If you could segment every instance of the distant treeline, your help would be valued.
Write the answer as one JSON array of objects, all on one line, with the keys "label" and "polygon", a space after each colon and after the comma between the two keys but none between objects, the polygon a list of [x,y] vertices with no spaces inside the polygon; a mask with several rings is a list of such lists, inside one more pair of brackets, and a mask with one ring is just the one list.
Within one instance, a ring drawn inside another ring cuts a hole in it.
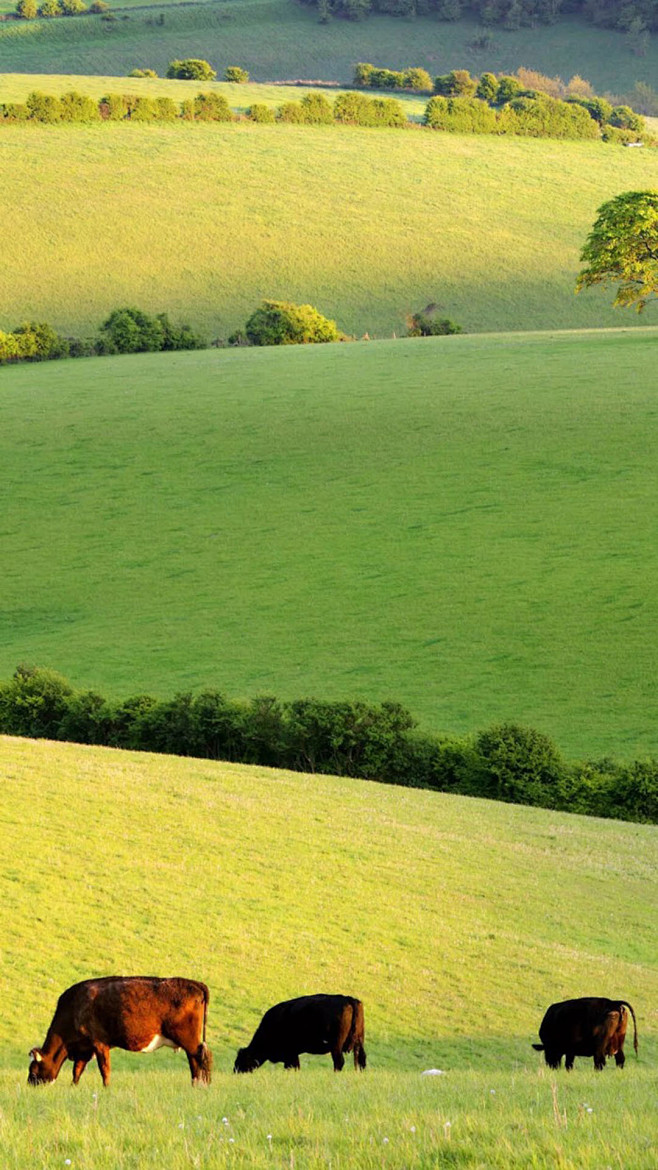
[{"label": "distant treeline", "polygon": [[[428,102],[423,121],[426,127],[460,133],[484,133],[577,139],[601,138],[619,142],[634,141],[645,134],[643,119],[626,106],[613,107],[603,99],[571,98],[566,102],[536,91],[524,91],[515,78],[496,79],[493,74],[483,74],[479,80],[471,78],[467,71],[456,70],[446,78],[468,77],[474,96],[468,96],[469,89],[458,89],[452,97],[438,94]],[[110,121],[160,122],[186,121],[203,122],[230,122],[240,119],[230,109],[224,96],[215,92],[202,93],[176,104],[171,98],[109,93],[98,101],[74,91],[58,96],[33,91],[23,103],[0,104],[0,123],[34,122],[52,124]],[[306,93],[299,101],[286,101],[276,110],[262,103],[254,103],[242,117],[255,122],[312,125],[340,124],[364,127],[408,128],[412,125],[399,101],[393,98],[371,98],[361,92],[344,92],[331,101],[320,91]],[[489,78],[496,94],[489,100],[481,94]]]},{"label": "distant treeline", "polygon": [[240,702],[214,690],[181,693],[165,701],[143,693],[112,702],[94,691],[78,691],[54,671],[20,665],[10,680],[0,684],[0,733],[228,761],[300,771],[333,774],[623,820],[658,823],[658,758],[621,764],[609,759],[567,763],[547,735],[514,723],[499,724],[474,735],[460,738],[422,732],[409,712],[397,703],[333,702],[310,698],[284,702],[268,696]]},{"label": "distant treeline", "polygon": [[124,307],[113,311],[100,328],[97,337],[90,339],[61,336],[48,322],[25,322],[10,332],[0,331],[0,364],[24,362],[36,362],[79,357],[103,356],[121,353],[151,352],[198,349],[206,346],[205,339],[186,324],[174,325],[165,312],[153,316],[133,307]]},{"label": "distant treeline", "polygon": [[338,16],[353,20],[362,19],[371,13],[379,13],[410,18],[419,15],[432,15],[440,20],[454,21],[463,16],[475,17],[485,26],[500,26],[509,30],[554,23],[563,15],[579,15],[601,26],[637,34],[658,30],[658,0],[549,0],[304,0],[317,8],[322,21]]}]

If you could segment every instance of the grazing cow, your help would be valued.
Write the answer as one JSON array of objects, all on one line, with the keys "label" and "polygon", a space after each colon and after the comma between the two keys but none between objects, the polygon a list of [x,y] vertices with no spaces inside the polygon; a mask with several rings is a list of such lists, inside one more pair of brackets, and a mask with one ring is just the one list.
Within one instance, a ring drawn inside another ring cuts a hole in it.
[{"label": "grazing cow", "polygon": [[595,1070],[601,1071],[605,1066],[607,1056],[614,1056],[617,1065],[623,1068],[625,1061],[623,1049],[628,1020],[626,1008],[630,1009],[634,1025],[634,1049],[638,1052],[637,1031],[634,1009],[627,1001],[596,997],[584,997],[553,1004],[548,1008],[539,1029],[541,1044],[533,1044],[534,1050],[544,1051],[546,1064],[553,1068],[559,1068],[564,1054],[566,1070],[572,1070],[575,1056],[593,1057]]},{"label": "grazing cow", "polygon": [[88,1062],[96,1056],[104,1086],[108,1085],[110,1077],[110,1049],[115,1047],[134,1052],[152,1052],[161,1047],[182,1048],[187,1055],[193,1083],[210,1083],[213,1057],[205,1042],[209,992],[205,984],[189,979],[133,976],[112,976],[86,980],[69,987],[60,997],[43,1046],[32,1050],[27,1083],[34,1085],[55,1081],[66,1058],[73,1061],[73,1083],[77,1084]]},{"label": "grazing cow", "polygon": [[365,1069],[366,1055],[364,1047],[364,1015],[362,1001],[348,996],[319,994],[300,997],[274,1005],[264,1015],[249,1045],[238,1051],[234,1066],[234,1073],[252,1072],[266,1061],[284,1064],[285,1068],[299,1069],[299,1053],[323,1054],[331,1052],[335,1071],[341,1071],[345,1063],[343,1052],[353,1052],[355,1068]]}]

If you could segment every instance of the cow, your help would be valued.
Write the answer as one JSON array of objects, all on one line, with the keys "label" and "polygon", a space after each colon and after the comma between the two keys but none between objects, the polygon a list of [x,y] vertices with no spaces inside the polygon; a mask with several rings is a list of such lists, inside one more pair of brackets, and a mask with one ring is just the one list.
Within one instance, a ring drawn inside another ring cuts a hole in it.
[{"label": "cow", "polygon": [[363,1004],[356,998],[340,995],[317,994],[300,997],[274,1005],[264,1015],[249,1045],[238,1051],[234,1065],[234,1073],[252,1072],[265,1062],[282,1063],[286,1069],[300,1069],[299,1053],[322,1054],[331,1053],[335,1072],[341,1071],[345,1063],[343,1052],[353,1052],[355,1069],[365,1069],[366,1055],[364,1047],[364,1019]]},{"label": "cow", "polygon": [[38,1085],[55,1081],[66,1059],[73,1061],[73,1084],[77,1085],[88,1062],[95,1056],[105,1087],[110,1081],[110,1049],[117,1048],[140,1053],[152,1052],[161,1047],[182,1048],[187,1055],[193,1084],[209,1084],[211,1079],[212,1055],[205,1042],[209,992],[205,984],[190,979],[138,976],[111,976],[85,980],[69,987],[60,997],[43,1046],[32,1048],[27,1084]]},{"label": "cow", "polygon": [[638,1051],[636,1018],[633,1008],[627,1001],[600,997],[583,997],[553,1004],[547,1010],[539,1029],[541,1044],[532,1044],[535,1050],[544,1052],[546,1064],[552,1068],[559,1068],[564,1054],[566,1070],[572,1070],[575,1056],[593,1057],[594,1067],[599,1072],[605,1067],[607,1056],[614,1056],[618,1067],[623,1068],[625,1061],[623,1049],[628,1020],[626,1008],[630,1010],[634,1026],[634,1049]]}]

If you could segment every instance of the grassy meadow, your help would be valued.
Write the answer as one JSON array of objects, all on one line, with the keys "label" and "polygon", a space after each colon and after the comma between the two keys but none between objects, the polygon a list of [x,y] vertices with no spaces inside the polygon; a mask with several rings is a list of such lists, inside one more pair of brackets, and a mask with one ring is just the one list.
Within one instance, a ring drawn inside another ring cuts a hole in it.
[{"label": "grassy meadow", "polygon": [[[579,21],[562,19],[553,26],[511,32],[496,27],[492,46],[483,52],[473,48],[472,42],[484,30],[473,21],[440,22],[428,16],[409,21],[380,15],[361,22],[334,20],[326,25],[319,24],[315,10],[289,0],[222,0],[214,3],[145,5],[125,0],[111,5],[119,19],[111,25],[94,17],[0,24],[0,57],[7,72],[125,74],[136,66],[153,68],[163,74],[171,58],[206,57],[220,72],[229,64],[241,64],[259,81],[312,78],[350,84],[355,62],[364,60],[394,68],[418,65],[427,68],[432,75],[463,66],[478,74],[487,69],[504,72],[525,66],[567,79],[577,73],[588,79],[598,91],[627,92],[640,80],[654,85],[658,71],[658,38],[653,37],[643,58],[634,55],[622,34]],[[12,11],[15,0],[0,0],[0,11]]]},{"label": "grassy meadow", "polygon": [[[658,1037],[655,903],[658,874],[657,829],[361,782],[6,738],[0,739],[3,919],[0,1108],[3,1167],[85,1168],[222,1166],[497,1167],[652,1167],[654,1095]],[[27,1049],[42,1041],[60,990],[80,978],[111,972],[185,974],[207,980],[211,990],[209,1041],[215,1053],[215,1076],[209,1092],[191,1092],[185,1059],[168,1051],[144,1058],[113,1053],[113,1087],[105,1093],[91,1064],[77,1091],[69,1089],[70,1065],[51,1089],[35,1091],[26,1087]],[[249,1038],[264,1009],[281,998],[318,990],[341,990],[364,998],[369,1069],[360,1077],[349,1067],[337,1078],[324,1058],[303,1057],[299,1075],[268,1065],[252,1077],[236,1078],[230,1072],[236,1048]],[[622,995],[633,1003],[639,1019],[640,1061],[629,1050],[626,1069],[594,1074],[589,1061],[579,1060],[573,1073],[549,1073],[530,1046],[547,1003],[578,994]],[[426,1068],[440,1068],[444,1076],[422,1078]]]},{"label": "grassy meadow", "polygon": [[313,303],[349,333],[382,336],[404,333],[406,316],[434,300],[467,331],[579,328],[657,323],[655,304],[642,317],[613,310],[609,291],[573,296],[580,251],[600,203],[623,190],[658,187],[658,150],[631,151],[601,143],[467,137],[418,131],[240,124],[50,126],[15,124],[3,129],[3,180],[0,209],[13,228],[4,241],[0,282],[1,328],[11,328],[25,318],[47,320],[64,333],[93,332],[112,308],[127,303],[185,318],[212,337],[227,337],[265,296]]},{"label": "grassy meadow", "polygon": [[397,698],[434,731],[467,732],[510,718],[542,729],[569,755],[627,758],[656,753],[656,507],[655,378],[657,329],[608,332],[458,337],[272,350],[218,350],[27,365],[0,370],[0,458],[7,502],[0,541],[3,575],[2,677],[25,661],[59,669],[75,683],[118,696],[147,691],[160,695],[210,684],[236,696]]}]

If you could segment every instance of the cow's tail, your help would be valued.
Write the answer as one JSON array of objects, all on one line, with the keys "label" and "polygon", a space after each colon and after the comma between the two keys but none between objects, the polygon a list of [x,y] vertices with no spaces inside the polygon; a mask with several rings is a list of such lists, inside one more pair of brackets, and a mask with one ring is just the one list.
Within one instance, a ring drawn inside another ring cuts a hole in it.
[{"label": "cow's tail", "polygon": [[199,986],[203,996],[203,1025],[202,1040],[198,1054],[198,1060],[200,1068],[200,1078],[203,1083],[210,1084],[211,1078],[213,1061],[212,1052],[208,1047],[206,1041],[208,1008],[209,1004],[209,990],[206,985],[200,983]]},{"label": "cow's tail", "polygon": [[619,1003],[629,1009],[633,1020],[634,1030],[634,1048],[636,1055],[638,1052],[637,1025],[634,1010],[631,1004],[627,1001],[620,1000]]}]

